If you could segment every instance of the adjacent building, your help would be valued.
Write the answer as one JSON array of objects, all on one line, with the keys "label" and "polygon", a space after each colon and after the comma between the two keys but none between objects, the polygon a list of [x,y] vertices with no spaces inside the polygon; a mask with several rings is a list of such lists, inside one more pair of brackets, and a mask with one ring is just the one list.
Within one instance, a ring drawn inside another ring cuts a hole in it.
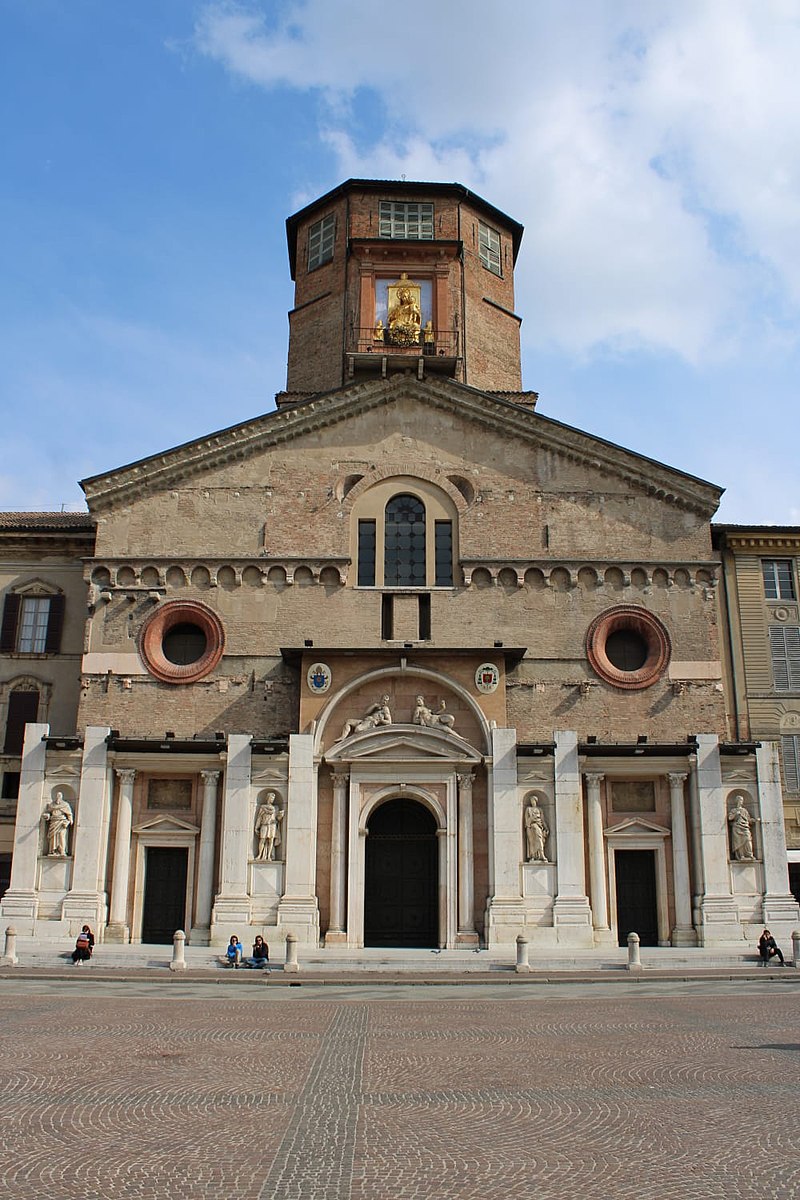
[{"label": "adjacent building", "polygon": [[[10,881],[1,912],[24,935],[63,940],[88,919],[107,940],[167,942],[180,927],[196,945],[262,932],[274,943],[291,931],[307,946],[509,946],[523,932],[536,949],[622,943],[634,929],[646,945],[751,944],[765,921],[784,938],[799,920],[789,888],[777,743],[731,720],[728,608],[720,603],[721,557],[711,531],[720,488],[537,413],[535,393],[522,391],[513,271],[523,231],[516,222],[462,186],[351,180],[289,218],[287,232],[296,306],[291,311],[287,385],[269,414],[84,481],[89,516],[75,517],[54,558],[34,562],[36,524],[59,526],[52,513],[18,519],[32,546],[4,575],[4,634],[16,638],[2,665],[12,693],[53,683],[54,707],[25,710],[25,745],[8,770],[19,775]],[[57,648],[48,624],[62,594],[65,635]]]}]

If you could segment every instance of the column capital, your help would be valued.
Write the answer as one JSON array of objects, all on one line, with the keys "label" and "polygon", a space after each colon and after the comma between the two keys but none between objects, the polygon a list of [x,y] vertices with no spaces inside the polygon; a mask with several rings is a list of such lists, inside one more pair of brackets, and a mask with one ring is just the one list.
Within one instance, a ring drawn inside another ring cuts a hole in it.
[{"label": "column capital", "polygon": [[350,778],[349,773],[343,772],[333,772],[331,777],[334,787],[347,787]]},{"label": "column capital", "polygon": [[132,784],[134,781],[137,773],[135,769],[129,768],[115,768],[115,773],[122,784]]},{"label": "column capital", "polygon": [[667,777],[671,789],[682,789],[684,783],[688,777],[688,772],[668,772]]},{"label": "column capital", "polygon": [[204,770],[200,772],[200,776],[206,786],[216,785],[221,775],[221,770]]},{"label": "column capital", "polygon": [[471,772],[461,773],[457,772],[456,776],[458,784],[460,790],[466,791],[471,789],[474,781],[475,775]]},{"label": "column capital", "polygon": [[605,778],[604,773],[598,772],[585,772],[583,777],[587,785],[590,789],[598,789]]}]

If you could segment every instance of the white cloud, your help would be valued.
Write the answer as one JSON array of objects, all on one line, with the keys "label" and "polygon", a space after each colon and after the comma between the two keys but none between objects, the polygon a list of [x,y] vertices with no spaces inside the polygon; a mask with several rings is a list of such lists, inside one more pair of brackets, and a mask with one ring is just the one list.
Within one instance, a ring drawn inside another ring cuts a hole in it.
[{"label": "white cloud", "polygon": [[[198,49],[255,86],[317,91],[322,102],[320,137],[336,157],[341,175],[454,179],[471,186],[527,225],[519,307],[525,315],[528,346],[556,346],[574,353],[647,347],[670,351],[694,362],[732,352],[747,336],[781,346],[800,303],[800,169],[796,156],[800,19],[794,0],[650,0],[575,0],[522,6],[515,0],[497,0],[490,10],[476,0],[444,0],[426,7],[421,20],[392,20],[391,33],[367,0],[287,2],[269,8],[212,3],[204,9],[195,35]],[[363,112],[373,110],[364,143]],[[363,113],[356,139],[352,112]]]}]

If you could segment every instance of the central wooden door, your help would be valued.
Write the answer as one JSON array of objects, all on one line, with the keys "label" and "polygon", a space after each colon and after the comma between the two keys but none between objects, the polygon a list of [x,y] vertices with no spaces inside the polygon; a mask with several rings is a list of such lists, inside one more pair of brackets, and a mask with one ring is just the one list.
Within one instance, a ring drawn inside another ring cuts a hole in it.
[{"label": "central wooden door", "polygon": [[622,946],[626,946],[628,933],[637,932],[642,946],[658,946],[658,924],[655,864],[655,852],[651,850],[616,850],[615,858],[618,942]]},{"label": "central wooden door", "polygon": [[142,943],[171,944],[177,929],[186,929],[186,895],[188,860],[188,850],[184,847],[146,847],[144,898],[142,924]]},{"label": "central wooden door", "polygon": [[435,819],[423,805],[408,799],[390,800],[378,808],[369,819],[365,863],[365,945],[384,947],[438,947],[438,842]]}]

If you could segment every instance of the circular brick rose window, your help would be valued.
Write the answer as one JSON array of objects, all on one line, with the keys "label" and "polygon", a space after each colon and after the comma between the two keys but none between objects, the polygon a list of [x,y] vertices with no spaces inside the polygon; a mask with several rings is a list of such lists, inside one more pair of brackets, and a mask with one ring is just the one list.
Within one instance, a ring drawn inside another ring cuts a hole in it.
[{"label": "circular brick rose window", "polygon": [[606,682],[623,689],[642,689],[652,685],[661,677],[669,661],[671,647],[667,631],[659,620],[645,609],[630,605],[620,605],[601,614],[592,621],[587,634],[587,656],[594,671]]},{"label": "circular brick rose window", "polygon": [[141,631],[139,645],[141,655],[148,670],[161,681],[172,683],[192,683],[206,676],[220,661],[224,647],[224,631],[221,621],[211,609],[196,601],[177,601],[165,604],[153,613]]}]

